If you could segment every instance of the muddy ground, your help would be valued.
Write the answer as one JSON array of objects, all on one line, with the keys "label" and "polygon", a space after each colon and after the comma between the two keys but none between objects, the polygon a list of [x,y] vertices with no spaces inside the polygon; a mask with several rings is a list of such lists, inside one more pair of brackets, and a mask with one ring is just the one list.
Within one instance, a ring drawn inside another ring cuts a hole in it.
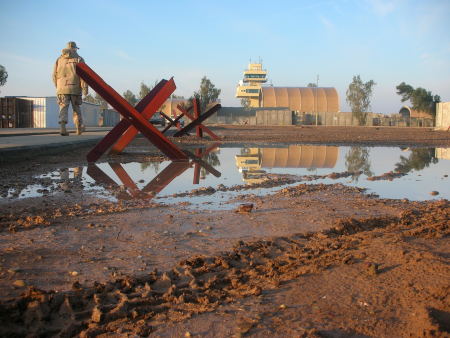
[{"label": "muddy ground", "polygon": [[[268,175],[263,186],[291,185],[270,195],[256,196],[246,192],[245,186],[238,187],[241,195],[223,203],[252,203],[254,207],[251,213],[193,208],[187,203],[165,204],[155,199],[113,202],[84,194],[81,180],[72,178],[61,183],[59,191],[36,198],[0,198],[0,336],[5,337],[287,337],[450,337],[450,204],[445,200],[418,202],[414,201],[381,199],[360,189],[343,185],[305,184],[309,178]],[[211,128],[225,143],[280,143],[355,146],[438,147],[450,148],[450,133],[421,128],[283,127],[221,126]],[[66,168],[86,165],[85,156],[89,148],[70,153],[38,157],[31,160],[1,165],[0,195],[14,187],[19,193],[28,184],[36,181],[35,176]],[[136,154],[129,152],[113,157],[104,157],[101,161],[132,162],[161,161],[165,158],[149,145],[148,152]],[[200,142],[192,136],[173,140],[179,147],[191,148],[197,144],[213,144],[209,137]],[[136,139],[131,147],[148,146],[146,139]],[[223,192],[217,191],[191,191],[193,195]],[[109,190],[111,194],[121,194],[118,188]],[[395,179],[391,172],[384,177]]]}]

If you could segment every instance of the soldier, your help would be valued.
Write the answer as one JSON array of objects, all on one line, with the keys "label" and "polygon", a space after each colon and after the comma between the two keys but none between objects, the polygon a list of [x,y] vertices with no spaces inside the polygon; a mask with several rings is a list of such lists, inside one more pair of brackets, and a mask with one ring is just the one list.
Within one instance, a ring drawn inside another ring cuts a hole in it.
[{"label": "soldier", "polygon": [[68,110],[70,102],[72,103],[73,115],[73,120],[77,128],[77,135],[81,135],[84,130],[81,110],[82,98],[82,90],[85,96],[88,94],[88,85],[76,75],[76,64],[85,61],[77,53],[78,48],[75,42],[67,42],[67,48],[62,50],[62,54],[56,61],[53,71],[53,81],[57,89],[58,103],[60,107],[59,119],[60,129],[60,135],[65,136],[69,135],[66,129],[66,125],[68,122]]}]

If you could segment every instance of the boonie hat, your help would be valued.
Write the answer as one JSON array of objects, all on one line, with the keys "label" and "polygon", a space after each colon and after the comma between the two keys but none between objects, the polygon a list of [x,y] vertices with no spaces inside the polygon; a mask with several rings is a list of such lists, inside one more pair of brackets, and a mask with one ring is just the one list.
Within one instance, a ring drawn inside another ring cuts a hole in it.
[{"label": "boonie hat", "polygon": [[67,43],[67,48],[65,49],[79,49],[77,46],[75,42],[71,41]]}]

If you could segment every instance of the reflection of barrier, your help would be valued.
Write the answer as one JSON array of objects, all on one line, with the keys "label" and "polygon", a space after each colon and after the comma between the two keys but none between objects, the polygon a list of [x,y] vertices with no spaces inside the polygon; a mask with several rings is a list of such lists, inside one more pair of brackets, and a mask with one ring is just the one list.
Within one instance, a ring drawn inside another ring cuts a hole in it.
[{"label": "reflection of barrier", "polygon": [[87,158],[89,163],[97,161],[110,146],[121,137],[122,133],[126,132],[121,139],[121,145],[116,147],[115,153],[120,153],[139,131],[162,152],[171,160],[187,160],[186,155],[164,136],[157,128],[150,124],[148,120],[173,92],[176,88],[172,78],[170,81],[163,80],[134,108],[122,97],[109,86],[89,67],[84,63],[78,63],[76,69],[77,75],[83,80],[118,112],[124,117],[120,123],[115,127],[88,153]]},{"label": "reflection of barrier", "polygon": [[190,113],[179,105],[176,107],[181,111],[183,115],[189,118],[192,122],[185,127],[181,129],[181,130],[174,134],[174,137],[178,137],[182,136],[186,134],[193,129],[196,128],[198,137],[202,137],[202,133],[201,130],[205,131],[208,134],[215,140],[218,141],[221,139],[218,137],[206,127],[202,123],[208,118],[221,109],[221,104],[216,104],[206,112],[200,116],[200,108],[199,99],[194,99],[194,105],[195,117],[189,114]]},{"label": "reflection of barrier", "polygon": [[[203,157],[218,146],[220,144],[216,143],[203,152],[197,148],[195,156],[188,151],[184,151],[188,156],[194,159],[190,162],[172,162],[141,190],[137,186],[122,166],[118,163],[110,163],[110,166],[121,181],[128,188],[128,192],[122,191],[116,198],[125,200],[138,199],[151,199],[177,177],[194,165],[194,184],[199,184],[199,180],[200,166],[217,177],[221,177],[221,173],[200,158]],[[106,186],[105,189],[119,189],[119,185],[97,166],[94,164],[90,164],[87,170],[87,174],[97,182]]]},{"label": "reflection of barrier", "polygon": [[216,177],[220,177],[222,175],[217,170],[205,162],[200,159],[204,157],[204,156],[216,148],[219,144],[220,143],[214,143],[214,144],[202,152],[200,148],[196,150],[196,155],[190,165],[195,164],[194,169],[194,179],[193,184],[199,184],[200,174],[200,167],[202,167],[212,174]]}]

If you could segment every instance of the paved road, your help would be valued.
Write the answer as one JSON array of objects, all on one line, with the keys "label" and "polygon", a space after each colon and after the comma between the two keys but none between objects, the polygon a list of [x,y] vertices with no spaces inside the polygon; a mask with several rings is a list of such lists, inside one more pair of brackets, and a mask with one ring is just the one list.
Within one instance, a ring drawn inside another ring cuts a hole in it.
[{"label": "paved road", "polygon": [[29,158],[39,155],[56,153],[77,148],[81,145],[85,145],[90,144],[94,145],[110,131],[113,127],[87,127],[85,132],[81,135],[76,135],[76,128],[68,128],[69,136],[59,136],[59,128],[5,128],[0,129],[0,162]]},{"label": "paved road", "polygon": [[[70,136],[61,136],[59,133],[59,128],[0,128],[0,162],[6,162],[21,159],[31,158],[38,155],[46,155],[78,148],[78,147],[92,144],[92,147],[110,131],[113,127],[86,127],[86,131],[81,135],[76,135],[76,128],[67,128]],[[158,126],[154,126],[161,131],[164,127]],[[141,136],[139,132],[138,137]]]}]

